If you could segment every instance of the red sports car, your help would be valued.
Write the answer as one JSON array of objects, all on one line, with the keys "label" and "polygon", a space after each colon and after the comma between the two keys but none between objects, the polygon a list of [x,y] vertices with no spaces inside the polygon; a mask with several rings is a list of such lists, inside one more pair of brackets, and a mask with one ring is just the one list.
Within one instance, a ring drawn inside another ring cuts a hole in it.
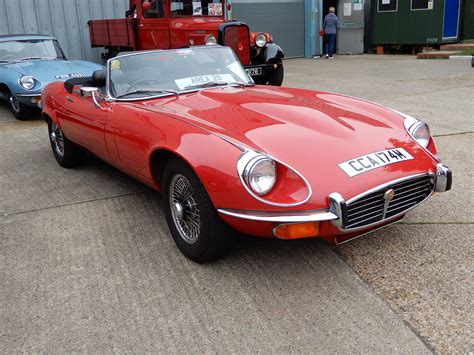
[{"label": "red sports car", "polygon": [[43,91],[44,115],[49,127],[49,135],[54,156],[61,166],[71,168],[80,162],[85,150],[91,153],[158,191],[162,192],[168,225],[178,247],[188,257],[199,263],[222,257],[235,237],[233,230],[252,235],[285,239],[317,237],[340,243],[400,220],[409,211],[424,201],[434,192],[444,192],[451,188],[451,171],[441,163],[427,125],[417,119],[366,101],[332,93],[255,85],[229,47],[209,46],[186,49],[130,53],[109,59],[106,70],[94,72],[93,76],[49,84]]}]

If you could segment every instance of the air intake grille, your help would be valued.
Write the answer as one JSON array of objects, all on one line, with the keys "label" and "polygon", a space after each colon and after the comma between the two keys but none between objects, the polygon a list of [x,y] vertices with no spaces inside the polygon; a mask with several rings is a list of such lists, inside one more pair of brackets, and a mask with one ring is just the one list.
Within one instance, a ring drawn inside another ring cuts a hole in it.
[{"label": "air intake grille", "polygon": [[433,176],[422,176],[392,184],[349,203],[347,206],[347,222],[343,229],[358,228],[390,218],[403,213],[422,202],[430,195],[433,190],[435,185]]}]

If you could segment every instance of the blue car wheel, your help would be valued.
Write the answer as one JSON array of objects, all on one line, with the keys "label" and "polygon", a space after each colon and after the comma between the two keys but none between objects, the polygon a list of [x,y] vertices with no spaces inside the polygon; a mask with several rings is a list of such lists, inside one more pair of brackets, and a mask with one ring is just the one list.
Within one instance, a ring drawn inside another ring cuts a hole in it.
[{"label": "blue car wheel", "polygon": [[33,107],[26,106],[26,105],[22,103],[12,94],[10,94],[9,100],[13,115],[19,120],[25,120],[31,118],[31,117],[36,115],[36,112],[37,113]]}]

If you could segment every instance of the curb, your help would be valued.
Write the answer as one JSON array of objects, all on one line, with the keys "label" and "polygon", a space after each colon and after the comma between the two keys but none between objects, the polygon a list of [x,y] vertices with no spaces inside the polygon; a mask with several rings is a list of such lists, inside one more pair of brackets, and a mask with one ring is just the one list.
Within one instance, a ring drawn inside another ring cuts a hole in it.
[{"label": "curb", "polygon": [[472,60],[474,56],[463,56],[453,55],[448,57],[450,58],[448,59],[453,60]]}]

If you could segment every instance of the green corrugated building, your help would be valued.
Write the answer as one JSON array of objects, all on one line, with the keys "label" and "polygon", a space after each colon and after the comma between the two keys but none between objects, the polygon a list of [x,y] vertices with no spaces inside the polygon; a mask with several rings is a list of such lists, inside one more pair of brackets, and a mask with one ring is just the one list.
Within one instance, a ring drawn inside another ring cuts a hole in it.
[{"label": "green corrugated building", "polygon": [[372,20],[370,34],[372,44],[377,45],[405,44],[420,45],[433,45],[456,42],[460,40],[474,38],[474,0],[371,0]]}]

